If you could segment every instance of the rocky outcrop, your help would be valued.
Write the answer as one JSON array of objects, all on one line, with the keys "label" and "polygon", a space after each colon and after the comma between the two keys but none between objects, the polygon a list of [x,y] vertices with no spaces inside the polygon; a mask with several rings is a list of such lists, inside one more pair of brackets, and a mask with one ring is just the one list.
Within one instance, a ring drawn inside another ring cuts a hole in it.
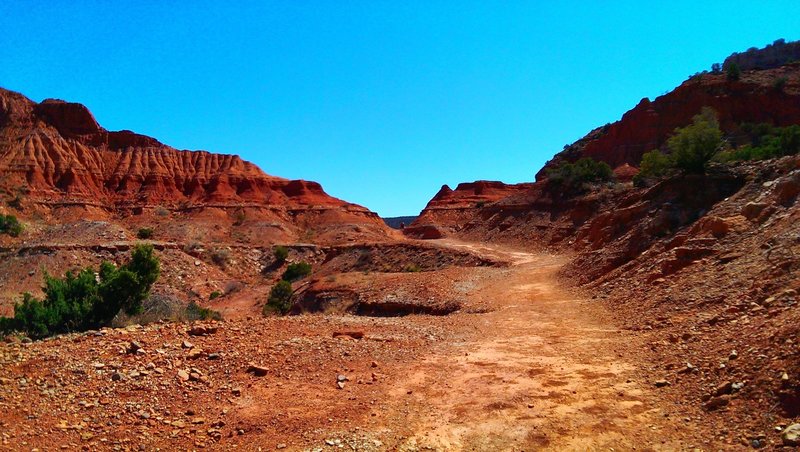
[{"label": "rocky outcrop", "polygon": [[698,114],[703,107],[710,107],[718,112],[721,129],[728,134],[735,134],[742,122],[759,123],[766,122],[779,126],[783,126],[800,123],[800,62],[768,70],[744,72],[738,81],[728,80],[725,74],[705,74],[694,76],[672,91],[651,101],[645,98],[635,107],[623,115],[619,121],[597,128],[555,156],[536,176],[537,181],[543,179],[547,170],[566,161],[573,162],[585,156],[606,162],[614,169],[627,164],[637,168],[644,153],[654,149],[662,148],[675,129],[690,124],[693,116]]},{"label": "rocky outcrop", "polygon": [[373,216],[367,209],[329,196],[318,183],[299,180],[289,180],[268,175],[252,164],[234,155],[215,154],[203,151],[181,151],[162,144],[158,140],[128,131],[110,132],[102,128],[84,105],[56,100],[47,100],[37,104],[19,94],[0,89],[0,172],[4,177],[0,182],[6,190],[22,189],[29,200],[44,202],[84,202],[115,208],[147,205],[216,204],[275,206],[288,209],[334,207]]},{"label": "rocky outcrop", "polygon": [[[129,131],[108,131],[100,126],[90,111],[84,105],[49,99],[37,104],[18,93],[0,89],[0,197],[17,206],[16,214],[26,220],[31,214],[48,224],[29,228],[28,241],[39,231],[44,234],[53,227],[86,220],[118,221],[124,228],[156,227],[161,240],[183,241],[214,238],[218,242],[289,242],[297,240],[333,243],[350,240],[354,236],[378,241],[392,234],[376,214],[363,207],[329,196],[318,183],[272,176],[237,156],[198,151],[177,150],[152,138]],[[82,233],[77,228],[69,239],[87,244],[98,239]],[[170,215],[182,215],[181,221],[170,221]],[[49,242],[44,235],[36,241]]]},{"label": "rocky outcrop", "polygon": [[443,185],[439,192],[435,195],[427,205],[425,209],[432,209],[441,208],[445,209],[452,208],[473,207],[477,204],[485,204],[493,202],[519,192],[527,190],[532,187],[532,183],[508,184],[498,181],[491,181],[481,180],[467,183],[460,183],[455,190],[450,189],[448,185]]},{"label": "rocky outcrop", "polygon": [[445,184],[429,202],[418,218],[408,227],[403,230],[406,235],[417,238],[430,239],[440,238],[448,234],[448,230],[462,230],[468,220],[475,216],[478,211],[492,205],[492,203],[529,190],[533,187],[533,183],[507,184],[497,181],[477,181],[468,183],[461,183],[453,190]]}]

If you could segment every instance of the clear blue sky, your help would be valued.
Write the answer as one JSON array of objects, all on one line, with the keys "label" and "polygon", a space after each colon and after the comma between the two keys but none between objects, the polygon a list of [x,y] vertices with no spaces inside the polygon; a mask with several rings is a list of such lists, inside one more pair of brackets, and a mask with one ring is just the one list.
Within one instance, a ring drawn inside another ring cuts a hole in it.
[{"label": "clear blue sky", "polygon": [[149,135],[177,148],[239,154],[273,175],[319,181],[331,195],[367,206],[385,216],[417,214],[441,185],[487,178],[512,182],[529,181],[550,156],[594,127],[616,120],[643,97],[656,97],[733,52],[764,45],[778,38],[800,39],[800,1],[538,2],[492,1],[256,1],[252,2],[196,1],[5,1],[0,2],[0,85],[38,101],[50,97],[85,103],[109,130],[128,129]]}]

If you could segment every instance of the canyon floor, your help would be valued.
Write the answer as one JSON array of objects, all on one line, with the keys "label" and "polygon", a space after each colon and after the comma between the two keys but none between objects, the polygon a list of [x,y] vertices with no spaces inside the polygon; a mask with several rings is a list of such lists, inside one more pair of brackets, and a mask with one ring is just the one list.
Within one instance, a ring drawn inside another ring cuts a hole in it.
[{"label": "canyon floor", "polygon": [[461,268],[449,275],[452,291],[465,295],[464,309],[446,316],[367,317],[347,315],[306,315],[265,318],[256,317],[193,324],[163,323],[69,335],[34,343],[11,343],[0,346],[0,448],[10,450],[100,450],[172,449],[319,450],[340,448],[359,450],[669,450],[712,447],[699,442],[698,420],[661,395],[645,365],[641,336],[617,328],[607,305],[557,279],[556,273],[567,257],[523,252],[498,246],[442,240],[438,244],[510,262],[510,266]]}]

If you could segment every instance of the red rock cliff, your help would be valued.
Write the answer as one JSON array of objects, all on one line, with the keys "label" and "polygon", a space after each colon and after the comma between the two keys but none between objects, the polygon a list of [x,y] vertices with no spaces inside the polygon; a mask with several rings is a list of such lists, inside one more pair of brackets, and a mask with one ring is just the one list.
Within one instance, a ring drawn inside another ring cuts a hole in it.
[{"label": "red rock cliff", "polygon": [[84,202],[112,207],[125,207],[145,205],[176,205],[180,203],[253,204],[291,209],[317,207],[341,208],[374,216],[368,209],[328,196],[318,183],[299,180],[292,181],[268,175],[252,164],[234,155],[213,154],[205,151],[180,151],[165,145],[155,139],[128,131],[111,132],[102,128],[88,109],[80,104],[48,99],[38,104],[17,93],[0,89],[0,185],[8,194],[21,188],[29,199],[41,202]]},{"label": "red rock cliff", "polygon": [[800,64],[796,63],[768,70],[744,72],[739,81],[728,81],[725,74],[704,74],[687,80],[673,91],[654,100],[642,99],[636,107],[624,114],[619,121],[596,129],[554,157],[537,175],[537,180],[543,179],[546,169],[567,161],[573,161],[586,156],[609,163],[614,168],[627,164],[638,167],[644,153],[662,146],[676,128],[690,124],[693,116],[706,106],[713,108],[718,112],[721,128],[726,132],[735,131],[742,122],[756,123],[767,122],[780,126],[800,123]]}]

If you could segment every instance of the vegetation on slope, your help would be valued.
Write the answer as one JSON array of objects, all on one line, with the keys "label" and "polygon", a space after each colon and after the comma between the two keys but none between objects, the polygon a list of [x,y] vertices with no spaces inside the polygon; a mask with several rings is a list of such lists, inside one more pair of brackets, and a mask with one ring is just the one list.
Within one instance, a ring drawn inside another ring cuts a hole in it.
[{"label": "vegetation on slope", "polygon": [[667,140],[668,155],[658,150],[653,150],[643,155],[640,165],[640,171],[634,179],[634,183],[638,185],[649,179],[661,177],[674,170],[678,170],[691,174],[704,174],[709,162],[722,150],[725,143],[718,122],[716,112],[712,109],[707,107],[702,109],[701,113],[695,116],[691,125],[676,129],[674,135]]},{"label": "vegetation on slope", "polygon": [[614,178],[613,171],[607,163],[596,161],[588,157],[584,157],[573,163],[563,163],[557,167],[547,171],[547,176],[549,183],[552,188],[560,190],[568,194],[578,194],[587,191],[592,185],[612,181]]},{"label": "vegetation on slope", "polygon": [[634,179],[634,183],[641,186],[645,181],[659,178],[674,172],[680,171],[691,174],[704,174],[710,162],[729,162],[751,160],[762,160],[792,155],[800,153],[800,124],[786,127],[776,127],[770,124],[742,124],[738,133],[725,137],[720,129],[715,112],[709,108],[704,108],[700,114],[694,117],[692,125],[676,129],[675,133],[667,142],[668,153],[663,153],[659,150],[653,150],[644,154],[640,164],[640,172]]},{"label": "vegetation on slope", "polygon": [[794,125],[786,127],[776,127],[765,123],[760,124],[742,124],[741,129],[745,135],[747,144],[721,152],[715,159],[724,162],[750,160],[763,160],[791,155],[800,154],[800,125]]},{"label": "vegetation on slope", "polygon": [[143,301],[149,296],[150,290],[160,274],[160,264],[150,245],[137,245],[133,250],[130,260],[119,268],[108,262],[103,262],[98,272],[88,267],[76,273],[67,272],[64,278],[57,278],[46,275],[43,289],[45,296],[43,300],[38,300],[29,293],[25,293],[21,302],[15,305],[13,318],[0,317],[0,330],[5,332],[20,331],[33,338],[41,338],[57,334],[94,329],[109,325],[116,315],[121,311],[128,315],[135,315],[141,312]]},{"label": "vegetation on slope", "polygon": [[23,230],[23,226],[14,215],[0,215],[0,233],[8,234],[13,237],[17,237],[21,234]]},{"label": "vegetation on slope", "polygon": [[[312,269],[311,265],[307,262],[301,261],[302,262],[289,264],[281,279],[271,290],[266,303],[263,308],[262,312],[265,316],[274,313],[285,314],[291,309],[293,292],[292,281],[304,278],[310,274]],[[282,252],[278,256],[278,251],[276,248],[276,259],[283,256]]]}]

